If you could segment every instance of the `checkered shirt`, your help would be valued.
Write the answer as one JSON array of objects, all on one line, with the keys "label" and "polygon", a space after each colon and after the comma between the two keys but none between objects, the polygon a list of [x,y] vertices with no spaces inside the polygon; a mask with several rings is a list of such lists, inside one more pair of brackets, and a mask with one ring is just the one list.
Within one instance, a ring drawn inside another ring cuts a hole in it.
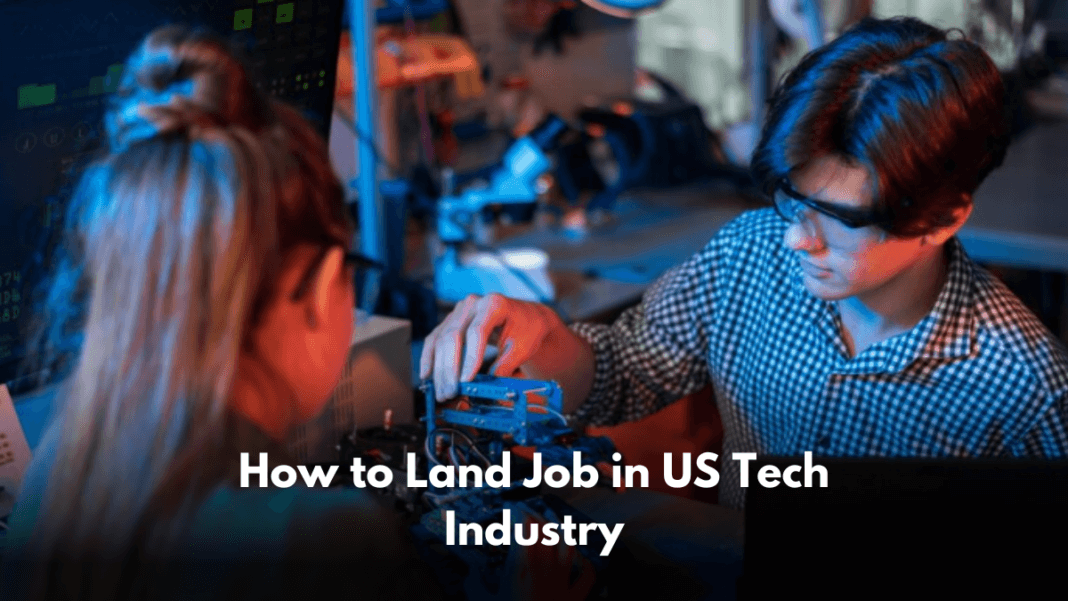
[{"label": "checkered shirt", "polygon": [[723,454],[719,460],[721,504],[743,508],[746,491],[739,486],[739,462],[730,459],[737,451],[797,457],[809,450],[817,456],[991,456],[1064,457],[1068,451],[1068,352],[1003,284],[968,258],[957,238],[950,239],[948,279],[931,312],[911,330],[870,347],[851,359],[842,336],[837,305],[813,297],[804,287],[799,262],[782,240],[787,224],[770,209],[747,212],[723,228],[703,250],[659,279],[645,294],[641,304],[626,311],[613,325],[575,324],[572,329],[591,343],[597,360],[593,391],[574,416],[590,425],[611,425],[640,419],[712,383],[724,428]]}]

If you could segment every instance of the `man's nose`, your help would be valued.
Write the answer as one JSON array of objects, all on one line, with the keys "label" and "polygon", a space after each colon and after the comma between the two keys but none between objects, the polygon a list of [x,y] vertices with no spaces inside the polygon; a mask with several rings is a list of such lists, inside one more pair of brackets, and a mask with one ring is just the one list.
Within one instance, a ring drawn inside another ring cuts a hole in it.
[{"label": "man's nose", "polygon": [[812,252],[818,250],[822,247],[822,242],[819,237],[815,234],[806,214],[802,212],[797,214],[796,218],[791,221],[784,235],[784,242],[787,247],[795,251],[801,251]]}]

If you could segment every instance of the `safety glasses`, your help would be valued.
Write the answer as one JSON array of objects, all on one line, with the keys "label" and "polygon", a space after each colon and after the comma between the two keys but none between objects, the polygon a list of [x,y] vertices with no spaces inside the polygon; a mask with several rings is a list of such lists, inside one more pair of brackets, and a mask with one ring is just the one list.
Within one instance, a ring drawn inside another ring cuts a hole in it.
[{"label": "safety glasses", "polygon": [[782,218],[789,222],[795,222],[806,208],[811,209],[835,220],[849,228],[856,229],[871,226],[883,227],[887,222],[886,215],[876,210],[855,209],[811,198],[800,193],[793,187],[788,178],[784,177],[779,180],[774,193],[774,204],[775,208]]},{"label": "safety glasses", "polygon": [[[377,293],[369,293],[369,289],[377,289],[377,286],[369,286],[366,281],[369,273],[374,271],[374,275],[381,275],[384,271],[384,264],[358,253],[348,252],[343,256],[346,267],[354,269],[354,285],[357,306],[368,313],[373,312],[377,301]],[[291,295],[291,301],[298,301],[306,295],[316,274],[327,254],[332,247],[324,247],[320,251],[315,261],[311,263]]]}]

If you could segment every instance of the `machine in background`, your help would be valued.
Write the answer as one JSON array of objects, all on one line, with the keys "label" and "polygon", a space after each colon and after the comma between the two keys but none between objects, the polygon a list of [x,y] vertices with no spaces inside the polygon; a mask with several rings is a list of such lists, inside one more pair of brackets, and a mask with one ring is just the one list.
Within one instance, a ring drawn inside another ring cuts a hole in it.
[{"label": "machine in background", "polygon": [[[445,193],[437,202],[437,232],[444,249],[443,254],[435,260],[435,287],[439,300],[456,303],[470,294],[506,293],[508,288],[500,272],[463,261],[463,246],[473,240],[473,228],[486,209],[493,205],[534,205],[546,187],[539,181],[554,165],[548,153],[568,129],[567,124],[558,117],[550,116],[528,135],[514,142],[504,156],[501,166],[492,171],[485,186],[473,186],[454,196],[446,183]],[[551,300],[551,292],[515,270],[510,270],[504,260],[499,263],[530,286],[542,300]]]},{"label": "machine in background", "polygon": [[[730,164],[715,133],[708,129],[700,106],[687,97],[665,78],[644,71],[643,76],[660,88],[663,99],[655,102],[633,99],[621,99],[604,106],[589,107],[579,112],[578,118],[587,138],[581,143],[590,149],[589,155],[608,155],[612,169],[599,168],[598,173],[609,171],[615,175],[602,175],[601,184],[586,207],[589,212],[610,211],[620,194],[633,189],[659,189],[715,180],[729,185],[744,193],[754,186],[746,168]],[[584,185],[572,182],[571,174],[584,173],[583,164],[578,161],[559,170],[558,179],[568,199],[576,199]],[[609,152],[593,152],[596,145],[607,146]]]}]

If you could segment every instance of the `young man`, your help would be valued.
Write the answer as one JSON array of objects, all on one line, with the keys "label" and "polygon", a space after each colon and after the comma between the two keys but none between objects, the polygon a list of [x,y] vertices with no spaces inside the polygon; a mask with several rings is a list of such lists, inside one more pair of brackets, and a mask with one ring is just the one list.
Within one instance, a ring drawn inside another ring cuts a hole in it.
[{"label": "young man", "polygon": [[[1068,356],[1064,348],[1006,288],[967,257],[955,235],[971,213],[973,192],[1003,157],[1007,143],[1003,84],[995,65],[979,47],[914,19],[865,20],[831,43],[807,56],[776,92],[751,168],[777,208],[746,213],[720,231],[701,252],[657,281],[638,305],[609,326],[578,324],[569,329],[546,307],[493,296],[465,300],[427,340],[420,367],[444,398],[456,394],[457,379],[474,376],[492,334],[498,333],[502,353],[492,371],[503,376],[519,368],[528,377],[557,380],[564,389],[566,406],[582,421],[603,426],[638,419],[712,383],[724,425],[724,457],[733,453],[913,456],[1064,456],[1068,450]],[[726,506],[743,507],[736,461],[721,461],[720,500]]]}]

